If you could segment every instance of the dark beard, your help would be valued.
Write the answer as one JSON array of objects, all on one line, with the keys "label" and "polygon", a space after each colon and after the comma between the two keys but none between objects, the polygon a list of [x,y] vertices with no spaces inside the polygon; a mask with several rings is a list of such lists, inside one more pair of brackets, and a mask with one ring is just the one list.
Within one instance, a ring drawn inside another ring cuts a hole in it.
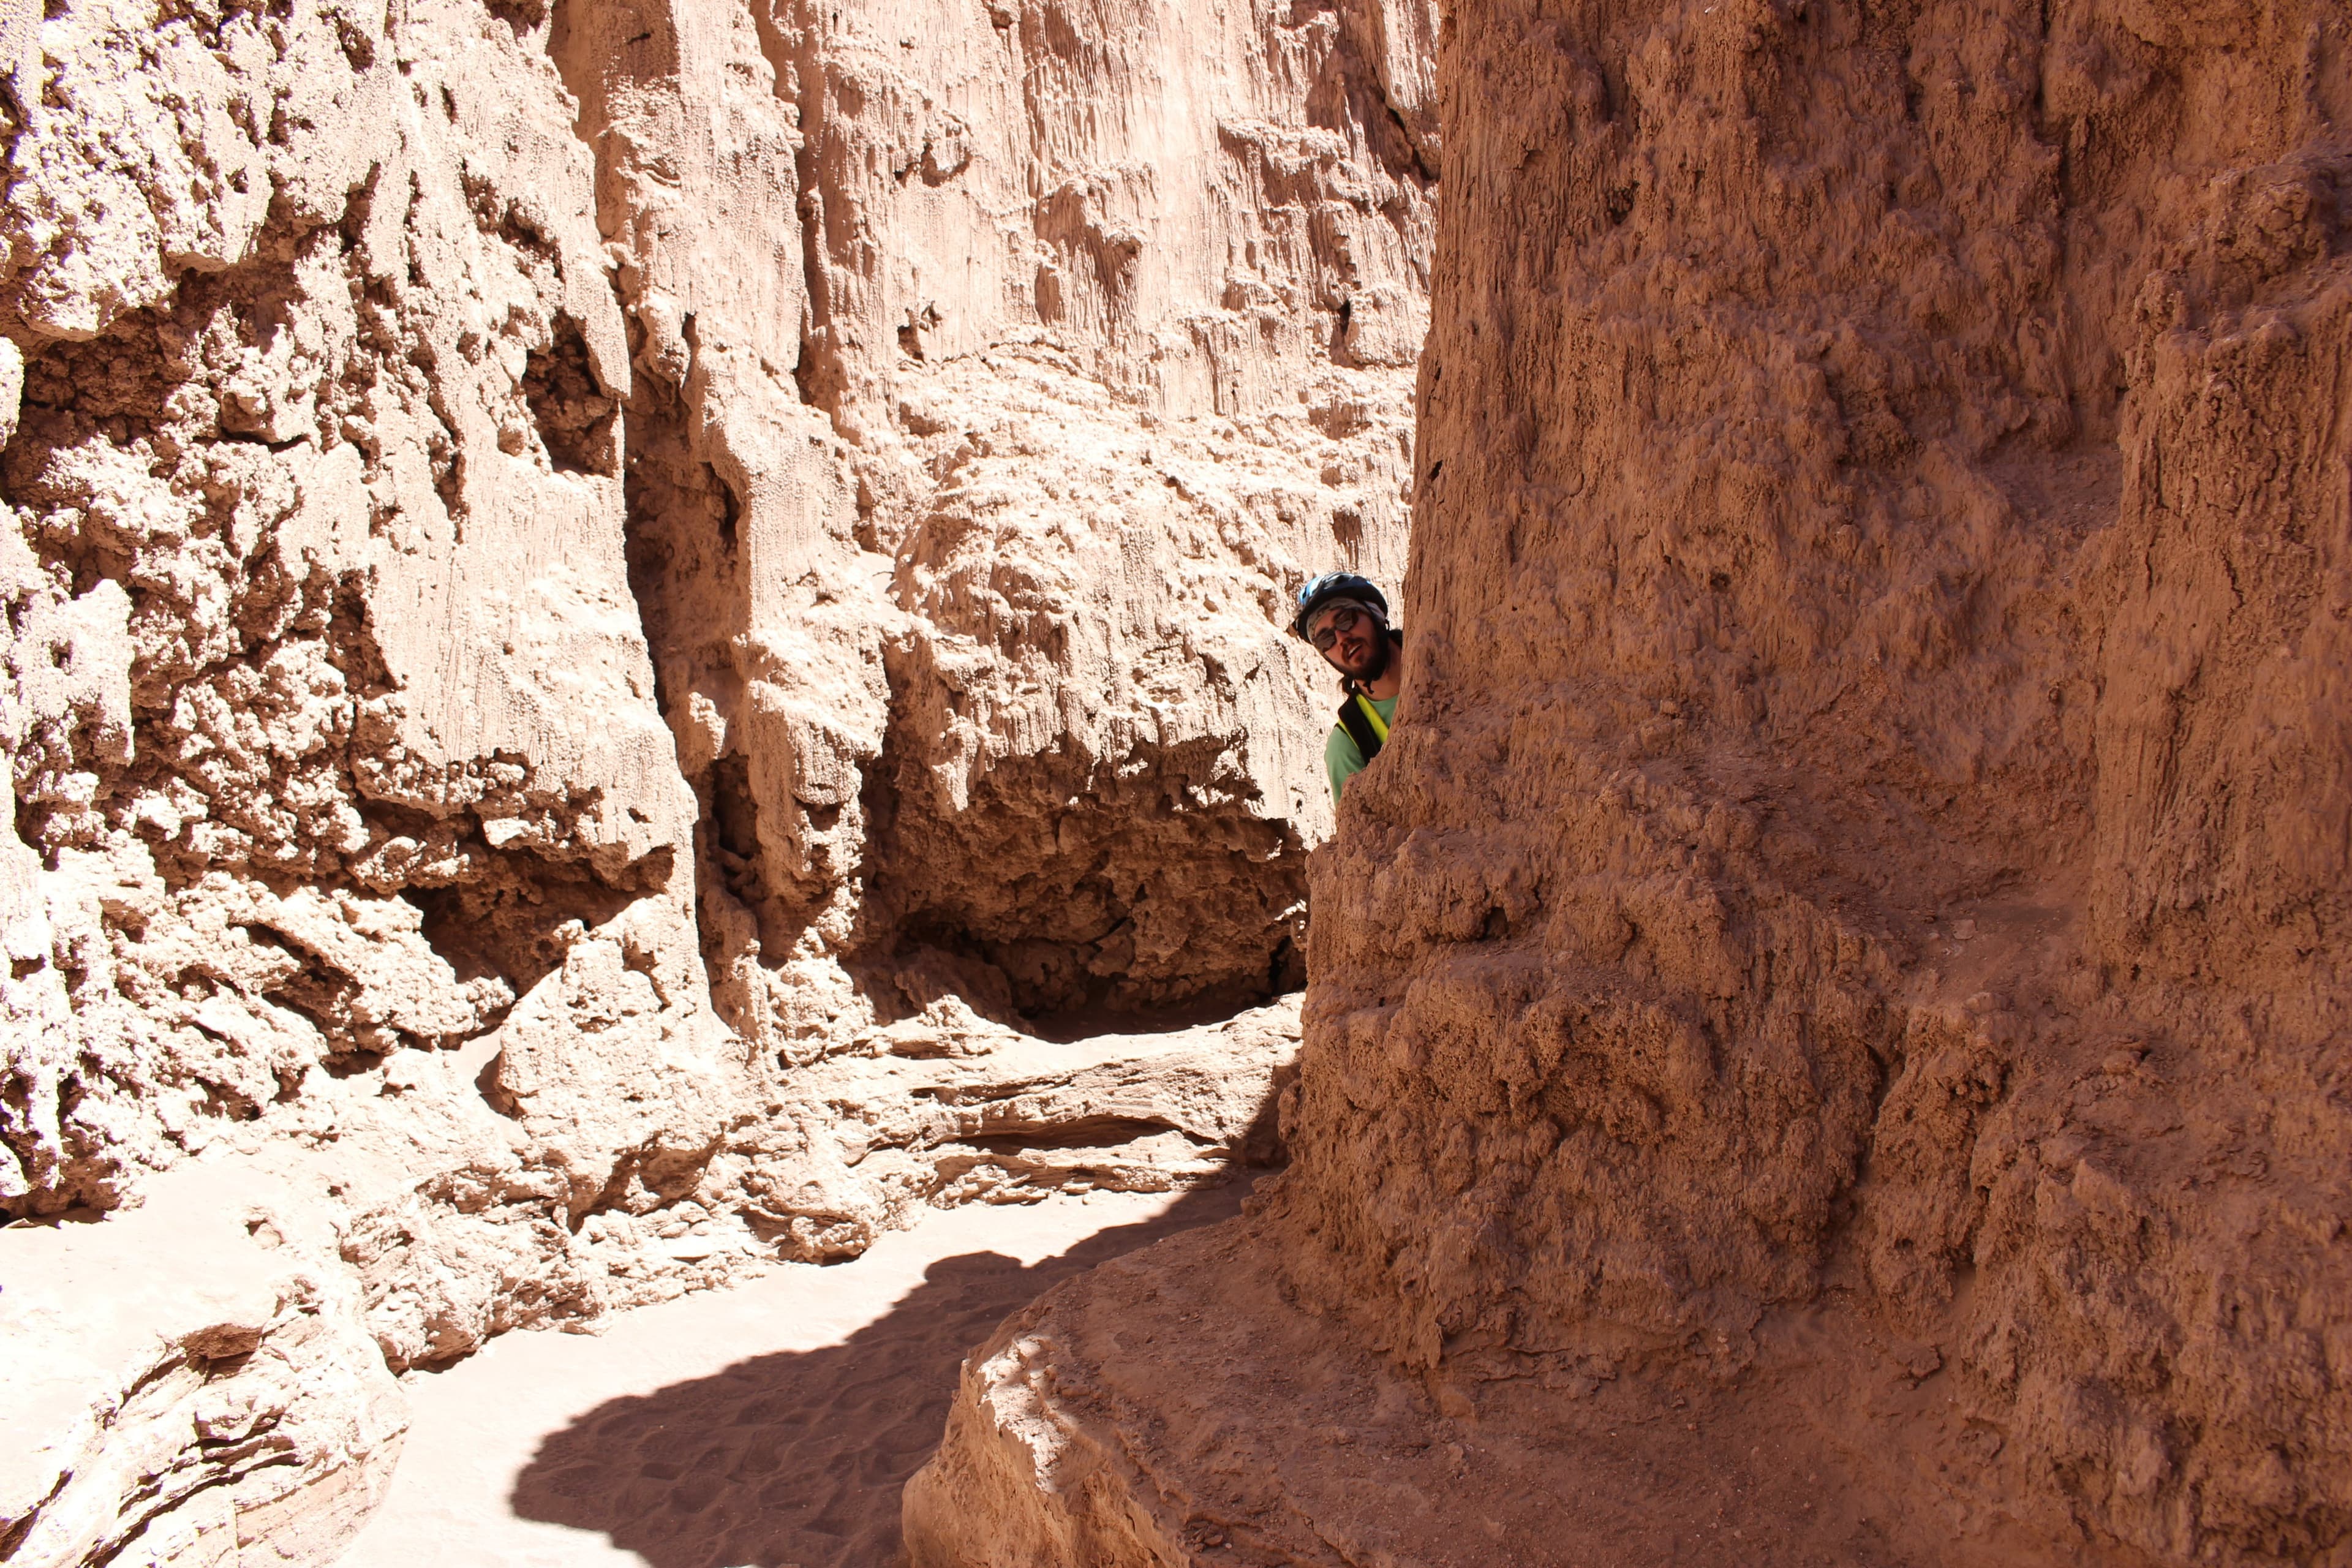
[{"label": "dark beard", "polygon": [[1399,638],[1395,630],[1384,628],[1378,638],[1376,654],[1369,667],[1361,672],[1346,676],[1343,679],[1343,686],[1349,689],[1368,687],[1383,677],[1396,655],[1396,647]]}]

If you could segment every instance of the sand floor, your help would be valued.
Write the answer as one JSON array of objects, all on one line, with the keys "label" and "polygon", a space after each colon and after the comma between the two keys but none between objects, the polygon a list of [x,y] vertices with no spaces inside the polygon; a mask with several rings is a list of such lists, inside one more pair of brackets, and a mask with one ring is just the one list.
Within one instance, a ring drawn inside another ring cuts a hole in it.
[{"label": "sand floor", "polygon": [[1015,1208],[976,1205],[933,1215],[914,1230],[887,1237],[859,1259],[833,1267],[789,1266],[748,1284],[617,1315],[602,1336],[526,1331],[505,1336],[455,1368],[406,1379],[414,1420],[388,1499],[343,1560],[348,1568],[414,1568],[420,1563],[688,1568],[887,1568],[899,1561],[899,1489],[939,1440],[961,1359],[1003,1317],[1063,1277],[1171,1233],[1236,1214],[1247,1179],[1186,1197],[1101,1194]]}]

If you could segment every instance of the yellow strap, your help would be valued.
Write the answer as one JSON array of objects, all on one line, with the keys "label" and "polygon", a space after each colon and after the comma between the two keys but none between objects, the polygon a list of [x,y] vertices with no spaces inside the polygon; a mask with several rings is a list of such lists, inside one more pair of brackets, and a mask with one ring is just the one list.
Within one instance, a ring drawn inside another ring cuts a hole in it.
[{"label": "yellow strap", "polygon": [[1389,737],[1390,728],[1369,699],[1361,691],[1354,694],[1354,700],[1366,716],[1377,738],[1384,745]]}]

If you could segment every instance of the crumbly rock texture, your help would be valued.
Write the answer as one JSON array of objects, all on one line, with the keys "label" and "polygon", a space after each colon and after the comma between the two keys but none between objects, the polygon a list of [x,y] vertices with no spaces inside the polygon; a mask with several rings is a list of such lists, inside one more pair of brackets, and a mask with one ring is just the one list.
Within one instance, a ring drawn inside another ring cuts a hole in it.
[{"label": "crumbly rock texture", "polygon": [[[1287,595],[1332,562],[1399,575],[1412,472],[1410,401],[1434,235],[1433,14],[1413,2],[1088,8],[1030,0],[828,6],[792,0],[0,0],[0,724],[15,805],[0,851],[0,1193],[1,1363],[46,1391],[0,1402],[0,1557],[11,1562],[327,1560],[391,1461],[399,1371],[448,1362],[512,1327],[571,1325],[784,1258],[848,1257],[927,1204],[1203,1182],[1274,1151],[1268,1106],[1296,1045],[1307,853],[1331,826],[1314,768],[1329,700],[1310,654],[1281,634]],[[104,1279],[171,1193],[248,1189],[150,1259],[114,1327],[17,1303],[20,1279]],[[227,1293],[235,1335],[188,1305]]]},{"label": "crumbly rock texture", "polygon": [[2352,1114],[2345,1094],[2352,889],[2352,527],[2344,434],[2352,416],[2352,31],[2336,5],[1722,0],[1662,5],[1496,0],[1450,13],[1438,69],[1446,191],[1420,409],[1408,669],[1394,741],[1350,788],[1318,895],[1291,1165],[1252,1218],[1164,1243],[1057,1289],[971,1358],[943,1452],[907,1494],[917,1563],[2340,1563],[2352,1560]]}]

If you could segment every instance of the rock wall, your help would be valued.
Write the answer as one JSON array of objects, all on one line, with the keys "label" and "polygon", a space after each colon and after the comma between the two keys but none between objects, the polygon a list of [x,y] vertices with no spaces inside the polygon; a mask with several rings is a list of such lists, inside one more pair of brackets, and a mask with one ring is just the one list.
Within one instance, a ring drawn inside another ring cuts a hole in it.
[{"label": "rock wall", "polygon": [[580,100],[622,297],[642,333],[629,425],[630,558],[682,764],[702,806],[703,945],[719,1009],[741,1037],[784,1062],[823,1048],[847,1014],[922,1005],[870,976],[919,948],[999,972],[1008,1002],[1027,1013],[1260,995],[1297,973],[1305,846],[1323,834],[1299,652],[1269,634],[1301,562],[1345,556],[1393,573],[1401,564],[1410,443],[1399,385],[1419,350],[1432,221],[1426,166],[1428,54],[1377,11],[1195,16],[1190,7],[831,9],[789,5],[719,20],[625,5],[557,10],[548,46]]},{"label": "rock wall", "polygon": [[[11,835],[0,836],[0,1209],[26,1219],[121,1209],[220,1166],[272,1184],[393,1368],[446,1362],[509,1327],[589,1321],[777,1257],[844,1257],[923,1202],[1202,1179],[1247,1150],[1295,1012],[1130,1064],[1024,1038],[1101,1013],[1261,1005],[1299,984],[1307,848],[1329,832],[1317,764],[1326,696],[1281,625],[1288,592],[1332,561],[1397,575],[1412,476],[1408,405],[1433,235],[1433,16],[1413,3],[1227,8],[1045,1],[835,10],[779,0],[703,5],[553,0],[11,0],[0,8],[0,447]],[[172,1551],[229,1475],[200,1457],[182,1482],[76,1524],[72,1552]],[[49,1562],[58,1492],[16,1477],[0,1514],[0,1555]],[[101,1428],[9,1432],[60,1475],[135,1438]],[[172,1403],[130,1401],[155,1454],[209,1455]],[[395,1422],[303,1451],[306,1477],[350,1470]],[[91,1360],[95,1409],[157,1373],[136,1357]],[[358,1384],[293,1381],[331,1413]]]},{"label": "rock wall", "polygon": [[[928,1563],[1434,1561],[1496,1520],[1539,1561],[2337,1563],[2352,1546],[2352,1250],[2347,1250],[2346,668],[2352,651],[2352,31],[2333,5],[1497,3],[1453,12],[1440,53],[1446,198],[1421,392],[1411,657],[1396,741],[1350,790],[1318,895],[1293,1164],[1265,1212],[1226,1240],[1181,1239],[1049,1296],[971,1361],[946,1451],[909,1493],[908,1534]],[[1219,1446],[1235,1427],[1289,1461],[1277,1480]],[[1199,1316],[1213,1298],[1256,1319],[1233,1332]]]}]

